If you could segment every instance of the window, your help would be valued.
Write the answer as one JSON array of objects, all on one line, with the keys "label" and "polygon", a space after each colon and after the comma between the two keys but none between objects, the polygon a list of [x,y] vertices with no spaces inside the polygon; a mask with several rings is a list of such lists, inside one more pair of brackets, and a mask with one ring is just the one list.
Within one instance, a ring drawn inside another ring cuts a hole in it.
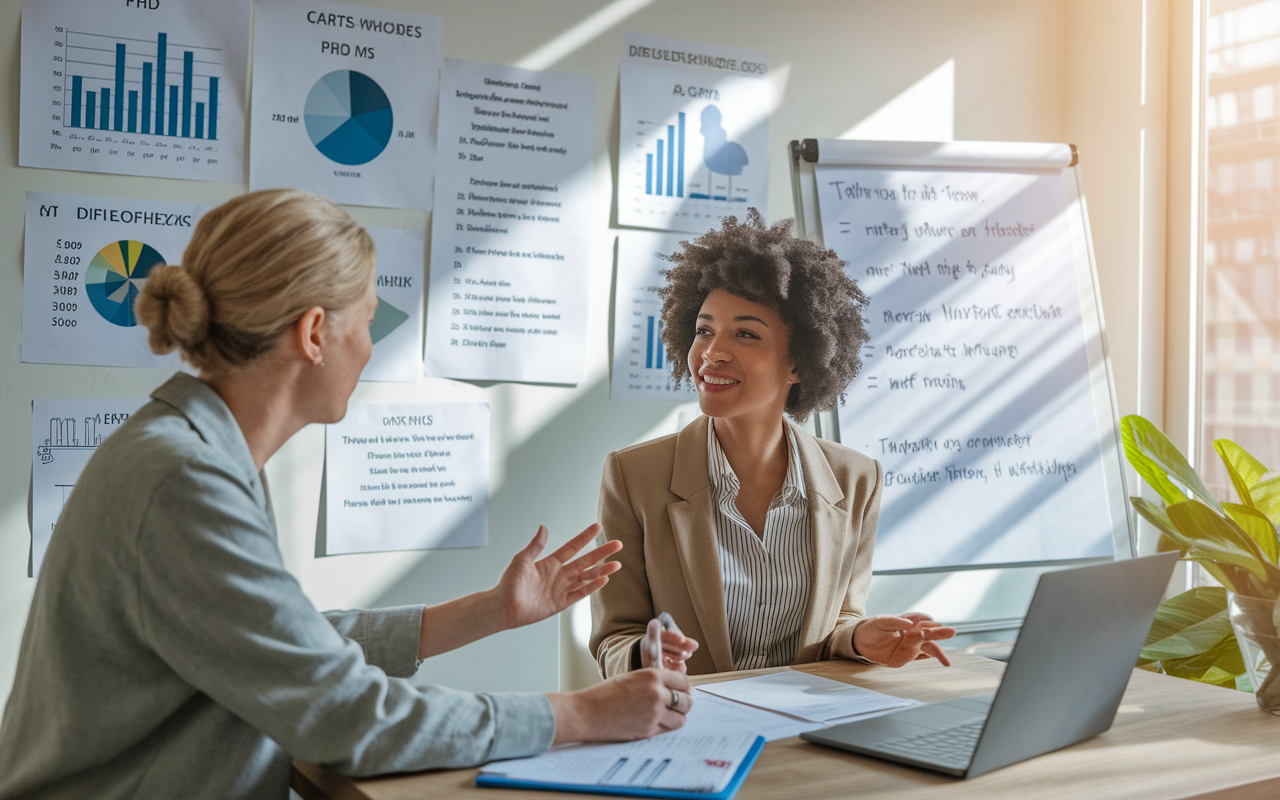
[{"label": "window", "polygon": [[1223,499],[1235,499],[1229,480],[1213,449],[1212,440],[1224,437],[1238,442],[1269,467],[1280,468],[1280,309],[1277,244],[1280,235],[1280,195],[1277,191],[1276,163],[1280,155],[1280,119],[1277,115],[1277,90],[1280,79],[1280,0],[1210,0],[1206,30],[1206,176],[1201,437],[1200,470],[1211,490]]}]

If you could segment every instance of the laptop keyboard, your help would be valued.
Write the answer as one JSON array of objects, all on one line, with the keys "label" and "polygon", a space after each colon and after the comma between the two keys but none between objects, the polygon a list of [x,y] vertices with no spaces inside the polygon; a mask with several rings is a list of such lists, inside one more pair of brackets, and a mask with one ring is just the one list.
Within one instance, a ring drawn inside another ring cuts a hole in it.
[{"label": "laptop keyboard", "polygon": [[921,761],[929,761],[952,767],[963,768],[968,766],[985,723],[985,718],[976,721],[936,731],[895,738],[878,743],[877,750]]}]

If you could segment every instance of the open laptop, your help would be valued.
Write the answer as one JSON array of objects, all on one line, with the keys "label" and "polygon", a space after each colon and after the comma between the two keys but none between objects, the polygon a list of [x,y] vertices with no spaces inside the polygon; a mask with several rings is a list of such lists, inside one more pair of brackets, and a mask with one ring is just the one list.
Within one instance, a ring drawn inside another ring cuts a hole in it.
[{"label": "open laptop", "polygon": [[972,777],[1086,740],[1110,728],[1179,553],[1170,553],[1042,574],[998,691],[991,693],[917,707],[874,718],[801,734],[807,741],[966,778]]}]

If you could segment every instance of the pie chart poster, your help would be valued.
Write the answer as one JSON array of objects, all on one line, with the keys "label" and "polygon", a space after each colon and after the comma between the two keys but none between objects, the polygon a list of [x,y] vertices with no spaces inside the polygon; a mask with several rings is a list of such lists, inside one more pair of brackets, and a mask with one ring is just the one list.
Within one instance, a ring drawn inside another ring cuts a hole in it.
[{"label": "pie chart poster", "polygon": [[147,329],[136,321],[135,302],[153,267],[167,263],[179,264],[197,221],[212,205],[28,192],[25,229],[22,337],[22,362],[36,363],[181,369],[182,363],[176,353],[158,357],[149,349]]},{"label": "pie chart poster", "polygon": [[341,203],[430,210],[433,200],[442,20],[438,17],[308,0],[257,0],[255,18],[250,153],[250,189],[298,187],[321,194]]}]

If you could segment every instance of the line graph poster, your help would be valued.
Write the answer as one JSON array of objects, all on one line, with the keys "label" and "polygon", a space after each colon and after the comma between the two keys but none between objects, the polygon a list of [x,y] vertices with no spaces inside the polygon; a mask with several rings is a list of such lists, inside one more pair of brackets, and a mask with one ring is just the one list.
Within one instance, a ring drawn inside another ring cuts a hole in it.
[{"label": "line graph poster", "polygon": [[166,0],[162,3],[104,3],[99,0],[23,0],[19,162],[21,166],[239,183],[243,176],[246,69],[251,0],[225,0],[215,3],[192,0]]},{"label": "line graph poster", "polygon": [[755,207],[767,216],[770,99],[767,56],[764,52],[627,33],[620,68],[620,104],[618,221],[621,225],[700,233],[716,226],[725,215],[743,216],[747,207]]},{"label": "line graph poster", "polygon": [[612,400],[666,400],[689,402],[697,399],[696,392],[688,387],[677,387],[671,379],[669,361],[662,342],[661,301],[655,290],[666,282],[661,272],[672,265],[661,257],[679,250],[680,241],[693,238],[688,235],[639,231],[620,231],[618,238],[617,271],[614,315],[613,366],[610,394]]},{"label": "line graph poster", "polygon": [[373,346],[371,358],[361,375],[360,380],[414,382],[423,372],[423,309],[425,258],[425,233],[419,230],[365,227],[375,242],[377,253],[376,290],[379,302],[370,330]]},{"label": "line graph poster", "polygon": [[182,363],[176,353],[158,357],[148,348],[146,328],[138,323],[133,305],[152,268],[163,263],[179,263],[197,221],[212,205],[28,192],[25,228],[22,335],[22,362],[181,369]]},{"label": "line graph poster", "polygon": [[251,121],[250,189],[298,187],[317,192],[341,203],[431,210],[433,200],[442,21],[439,17],[309,0],[256,0],[254,23],[254,98]]},{"label": "line graph poster", "polygon": [[35,399],[33,405],[33,449],[31,578],[38,574],[53,531],[67,499],[85,466],[100,444],[147,401],[144,397],[124,399]]}]

